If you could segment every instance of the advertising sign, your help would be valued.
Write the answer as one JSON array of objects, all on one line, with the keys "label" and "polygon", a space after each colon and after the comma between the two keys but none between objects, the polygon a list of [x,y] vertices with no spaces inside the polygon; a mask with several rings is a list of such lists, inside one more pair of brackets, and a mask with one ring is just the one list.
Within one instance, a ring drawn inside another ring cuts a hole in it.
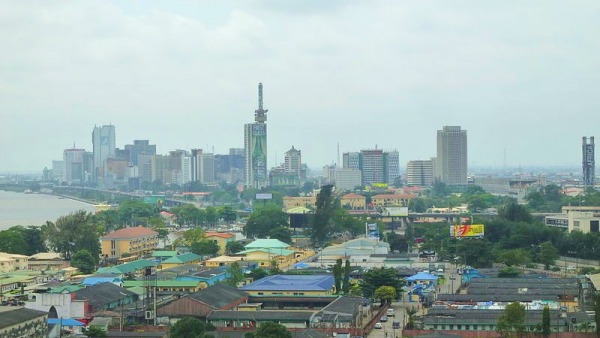
[{"label": "advertising sign", "polygon": [[484,224],[473,224],[471,225],[455,225],[450,227],[450,235],[457,238],[470,237],[484,237]]},{"label": "advertising sign", "polygon": [[154,205],[160,204],[164,204],[165,200],[166,200],[166,196],[162,195],[151,195],[149,196],[144,196],[143,198],[143,202]]},{"label": "advertising sign", "polygon": [[408,216],[408,207],[386,207],[382,214],[385,216],[393,216],[391,217],[398,216]]},{"label": "advertising sign", "polygon": [[257,193],[256,195],[256,199],[259,200],[268,200],[272,199],[272,193]]},{"label": "advertising sign", "polygon": [[380,236],[379,232],[378,225],[377,223],[367,223],[366,226],[366,237],[369,239],[374,239],[379,240]]},{"label": "advertising sign", "polygon": [[266,153],[267,149],[266,138],[266,124],[252,124],[252,139],[253,143],[252,150],[252,168],[254,176],[254,181],[264,182],[267,178],[267,160]]}]

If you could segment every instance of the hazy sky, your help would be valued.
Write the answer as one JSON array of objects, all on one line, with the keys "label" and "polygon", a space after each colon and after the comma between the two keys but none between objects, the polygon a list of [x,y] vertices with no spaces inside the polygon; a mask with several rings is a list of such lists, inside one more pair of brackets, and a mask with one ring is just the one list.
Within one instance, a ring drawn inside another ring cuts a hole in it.
[{"label": "hazy sky", "polygon": [[0,171],[40,171],[74,144],[91,151],[93,125],[115,124],[119,149],[137,139],[149,139],[162,154],[174,149],[207,148],[223,154],[231,147],[243,147],[243,124],[252,122],[257,103],[257,83],[263,81],[268,120],[269,163],[272,167],[283,160],[283,153],[294,145],[312,168],[337,161],[337,143],[343,152],[376,147],[399,150],[402,168],[408,160],[435,157],[436,130],[445,125],[459,125],[468,131],[469,165],[502,165],[505,151],[507,165],[581,165],[581,136],[600,136],[600,1],[321,1],[172,1],[4,1],[0,2]]}]

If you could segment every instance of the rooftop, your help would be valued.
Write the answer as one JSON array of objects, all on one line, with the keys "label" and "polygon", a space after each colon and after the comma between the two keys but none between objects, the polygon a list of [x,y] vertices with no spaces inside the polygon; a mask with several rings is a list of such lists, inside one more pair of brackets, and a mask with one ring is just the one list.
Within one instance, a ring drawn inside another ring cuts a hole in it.
[{"label": "rooftop", "polygon": [[103,284],[98,284],[72,292],[75,294],[75,299],[80,300],[87,300],[91,307],[96,310],[101,307],[122,299],[133,296],[137,296],[136,294],[126,289],[110,283],[101,283]]},{"label": "rooftop", "polygon": [[183,264],[191,262],[196,260],[200,260],[203,258],[202,257],[196,254],[192,253],[186,253],[179,255],[169,258],[162,262],[162,264],[170,264],[168,263],[175,264]]},{"label": "rooftop", "polygon": [[46,312],[39,311],[31,309],[23,308],[2,312],[2,315],[0,317],[0,329],[6,328],[12,326],[20,324],[20,323],[38,318],[47,316]]},{"label": "rooftop", "polygon": [[208,238],[209,237],[218,237],[227,239],[232,238],[236,237],[235,236],[233,233],[229,233],[213,232],[206,232],[205,236]]},{"label": "rooftop", "polygon": [[210,321],[227,320],[247,320],[270,321],[300,322],[306,322],[310,320],[313,314],[313,311],[294,311],[290,310],[284,311],[274,311],[263,310],[259,311],[215,311],[206,318]]},{"label": "rooftop", "polygon": [[122,264],[110,267],[106,267],[98,269],[97,274],[115,273],[120,274],[131,273],[143,269],[147,267],[153,267],[158,265],[156,263],[149,260],[143,259],[138,260]]},{"label": "rooftop", "polygon": [[177,256],[179,252],[175,251],[156,250],[152,253],[151,257],[170,257]]},{"label": "rooftop", "polygon": [[189,295],[188,297],[206,304],[211,306],[215,309],[219,309],[232,303],[238,300],[249,296],[247,293],[239,290],[236,288],[222,283],[214,285],[195,293]]},{"label": "rooftop", "polygon": [[280,248],[284,249],[289,247],[290,245],[281,241],[277,239],[256,239],[256,240],[250,243],[245,246],[246,249],[269,248]]},{"label": "rooftop", "polygon": [[324,291],[331,290],[334,286],[334,279],[333,275],[273,275],[258,280],[250,284],[244,286],[239,289],[249,291],[262,291],[266,290],[287,291]]},{"label": "rooftop", "polygon": [[140,226],[136,227],[132,227],[117,230],[106,235],[101,238],[102,240],[109,239],[130,239],[157,235],[158,233],[156,231]]}]

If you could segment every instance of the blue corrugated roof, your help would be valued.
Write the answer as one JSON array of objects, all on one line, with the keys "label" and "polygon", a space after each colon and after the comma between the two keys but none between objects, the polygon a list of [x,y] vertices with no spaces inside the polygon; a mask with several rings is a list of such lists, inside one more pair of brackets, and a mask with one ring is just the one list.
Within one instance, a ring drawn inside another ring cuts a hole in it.
[{"label": "blue corrugated roof", "polygon": [[427,280],[429,281],[432,280],[436,280],[439,278],[438,277],[424,272],[420,272],[416,274],[405,279],[408,281],[412,281]]},{"label": "blue corrugated roof", "polygon": [[241,290],[250,291],[263,291],[267,290],[280,291],[324,291],[332,289],[335,283],[333,275],[275,275],[273,276],[266,277],[240,288]]},{"label": "blue corrugated roof", "polygon": [[84,323],[74,319],[70,318],[48,318],[48,324],[53,325],[70,326],[70,327],[79,326],[84,326]]},{"label": "blue corrugated roof", "polygon": [[82,285],[87,286],[108,282],[111,283],[122,283],[124,279],[117,277],[89,277],[85,278],[82,284]]}]

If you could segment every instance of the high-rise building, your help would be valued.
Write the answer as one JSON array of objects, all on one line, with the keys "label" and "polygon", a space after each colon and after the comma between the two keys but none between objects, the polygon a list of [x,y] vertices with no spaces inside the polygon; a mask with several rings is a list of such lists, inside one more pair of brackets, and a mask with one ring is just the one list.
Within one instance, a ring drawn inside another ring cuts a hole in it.
[{"label": "high-rise building", "polygon": [[467,130],[462,130],[460,126],[444,126],[442,130],[437,130],[437,156],[435,166],[436,174],[436,178],[445,183],[451,185],[467,185]]},{"label": "high-rise building", "polygon": [[198,154],[198,166],[199,170],[198,177],[199,182],[203,184],[215,184],[215,165],[214,154],[210,153],[205,153],[201,152],[203,153]]},{"label": "high-rise building", "polygon": [[63,180],[69,184],[78,184],[84,182],[84,157],[85,149],[70,148],[72,149],[65,149],[63,153]]},{"label": "high-rise building", "polygon": [[362,150],[359,152],[349,152],[343,154],[343,168],[348,169],[360,170],[362,174],[362,185],[368,185],[376,183],[385,183],[392,184],[395,179],[399,177],[399,155],[397,151],[384,152],[382,149],[371,149],[369,150]]},{"label": "high-rise building", "polygon": [[268,183],[267,166],[267,127],[266,123],[267,118],[266,114],[268,110],[263,109],[262,83],[259,83],[259,103],[258,108],[255,112],[255,123],[245,124],[244,129],[245,169],[245,174],[246,186],[258,189],[266,187]]},{"label": "high-rise building", "polygon": [[293,145],[292,148],[286,152],[285,152],[284,156],[284,160],[283,167],[285,173],[292,173],[298,176],[298,177],[302,177],[302,170],[301,151],[296,149]]},{"label": "high-rise building", "polygon": [[418,186],[425,187],[433,185],[434,179],[434,165],[433,160],[415,160],[407,162],[406,178],[408,186]]},{"label": "high-rise building", "polygon": [[134,140],[132,145],[125,145],[125,150],[129,150],[129,160],[134,166],[138,164],[138,155],[156,155],[156,145],[149,144],[149,140]]},{"label": "high-rise building", "polygon": [[64,181],[64,161],[53,160],[52,163],[52,180],[57,181],[59,184]]},{"label": "high-rise building", "polygon": [[97,181],[104,176],[104,167],[106,159],[111,158],[115,158],[116,148],[116,140],[115,127],[111,125],[106,125],[99,127],[95,126],[93,132],[92,138],[93,148],[93,161],[94,165],[93,180]]},{"label": "high-rise building", "polygon": [[357,169],[345,168],[338,168],[334,170],[335,184],[336,189],[338,189],[342,191],[346,190],[353,191],[357,186],[361,186],[362,181],[361,171]]},{"label": "high-rise building", "polygon": [[583,182],[585,187],[594,187],[595,181],[595,153],[594,138],[593,136],[588,139],[587,137],[582,137],[582,156],[583,178]]}]

